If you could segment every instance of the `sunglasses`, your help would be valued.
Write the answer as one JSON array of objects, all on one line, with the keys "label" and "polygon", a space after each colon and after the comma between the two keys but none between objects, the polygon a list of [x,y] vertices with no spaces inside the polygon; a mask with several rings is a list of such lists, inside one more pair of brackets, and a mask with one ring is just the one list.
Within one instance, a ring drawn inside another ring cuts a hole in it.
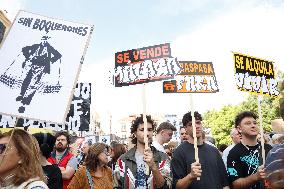
[{"label": "sunglasses", "polygon": [[0,154],[3,154],[5,151],[7,147],[7,144],[0,144]]}]

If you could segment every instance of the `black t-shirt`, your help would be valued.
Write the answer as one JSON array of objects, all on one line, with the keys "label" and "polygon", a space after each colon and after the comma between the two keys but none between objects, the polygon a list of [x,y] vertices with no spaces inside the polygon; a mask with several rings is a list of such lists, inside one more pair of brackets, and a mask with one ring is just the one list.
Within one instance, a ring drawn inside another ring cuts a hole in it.
[{"label": "black t-shirt", "polygon": [[47,166],[42,166],[44,173],[46,176],[48,182],[47,186],[48,184],[49,189],[62,189],[63,184],[62,175],[60,170],[58,166],[56,165],[45,165]]},{"label": "black t-shirt", "polygon": [[[262,145],[258,144],[254,146],[245,146],[244,144],[240,143],[233,147],[229,153],[227,160],[227,169],[229,177],[229,181],[231,185],[236,180],[240,178],[244,178],[256,173],[259,166],[262,165],[261,150],[261,146]],[[255,184],[249,188],[247,189],[261,189],[265,188],[263,183],[264,182],[260,181],[259,182]],[[269,145],[265,144],[265,150],[266,156],[272,147]]]},{"label": "black t-shirt", "polygon": [[[206,143],[198,146],[198,151],[199,161],[201,165],[202,172],[200,180],[194,180],[188,187],[188,189],[221,189],[224,187],[229,185],[227,176],[226,169],[221,156],[217,148],[211,146]],[[195,162],[194,149],[194,145],[187,142],[184,142],[174,151],[173,156],[171,163],[171,167],[173,175],[173,188],[176,188],[176,184],[178,180],[183,178],[189,174],[191,170],[191,163]]]}]

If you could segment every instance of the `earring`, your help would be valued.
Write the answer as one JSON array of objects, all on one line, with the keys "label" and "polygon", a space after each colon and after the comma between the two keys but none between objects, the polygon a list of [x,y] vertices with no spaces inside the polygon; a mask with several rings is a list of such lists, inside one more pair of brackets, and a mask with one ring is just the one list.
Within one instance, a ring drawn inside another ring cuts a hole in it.
[{"label": "earring", "polygon": [[20,160],[19,159],[18,164],[21,164],[23,162]]}]

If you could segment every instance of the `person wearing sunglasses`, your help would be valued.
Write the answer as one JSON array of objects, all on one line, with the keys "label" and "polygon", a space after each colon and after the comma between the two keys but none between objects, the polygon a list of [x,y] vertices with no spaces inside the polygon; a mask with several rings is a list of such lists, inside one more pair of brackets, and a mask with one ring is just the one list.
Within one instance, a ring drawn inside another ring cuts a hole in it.
[{"label": "person wearing sunglasses", "polygon": [[113,189],[113,184],[112,169],[107,166],[108,160],[108,151],[105,144],[103,143],[94,143],[89,149],[86,158],[85,162],[85,166],[80,167],[78,171],[75,174],[68,186],[67,189]]},{"label": "person wearing sunglasses", "polygon": [[40,164],[39,152],[37,147],[32,136],[25,131],[20,129],[15,129],[14,131],[10,131],[0,135],[0,189],[30,189],[34,188],[41,189],[48,189],[47,185],[44,183],[45,179],[44,174],[42,168]]}]

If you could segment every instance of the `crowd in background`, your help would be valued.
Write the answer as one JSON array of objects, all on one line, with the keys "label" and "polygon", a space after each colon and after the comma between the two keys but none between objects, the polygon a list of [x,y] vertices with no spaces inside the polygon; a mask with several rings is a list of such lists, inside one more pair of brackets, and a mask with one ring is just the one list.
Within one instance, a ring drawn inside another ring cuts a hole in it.
[{"label": "crowd in background", "polygon": [[[7,189],[21,188],[26,189],[86,189],[135,188],[164,188],[217,189],[224,188],[279,189],[284,188],[284,135],[280,133],[266,135],[265,149],[267,161],[263,162],[259,134],[259,129],[257,125],[257,116],[252,112],[239,112],[235,120],[235,126],[231,131],[232,144],[220,144],[216,146],[214,138],[205,136],[202,126],[202,116],[198,112],[194,112],[196,131],[198,156],[196,160],[193,133],[191,112],[184,114],[182,121],[183,125],[178,131],[170,122],[163,122],[158,127],[151,117],[147,115],[147,136],[149,143],[149,148],[145,148],[144,137],[144,124],[142,115],[133,120],[130,131],[131,144],[127,146],[116,141],[112,141],[109,146],[103,143],[93,143],[89,140],[82,143],[78,149],[70,149],[71,143],[70,135],[65,131],[57,132],[54,136],[49,133],[37,133],[32,135],[22,129],[14,129],[0,135],[0,188]],[[174,132],[180,132],[180,143],[171,141]]]}]

